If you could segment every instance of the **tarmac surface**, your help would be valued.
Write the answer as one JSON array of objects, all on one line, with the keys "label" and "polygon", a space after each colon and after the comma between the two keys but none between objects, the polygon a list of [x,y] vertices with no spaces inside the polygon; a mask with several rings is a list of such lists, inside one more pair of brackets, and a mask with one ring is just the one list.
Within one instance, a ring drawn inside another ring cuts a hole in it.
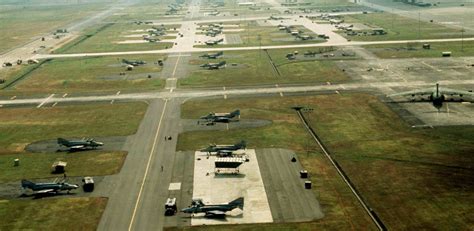
[{"label": "tarmac surface", "polygon": [[[255,223],[260,223],[273,222],[267,198],[260,173],[258,162],[253,149],[246,149],[245,152],[249,160],[241,165],[238,169],[238,174],[227,172],[223,172],[217,173],[214,167],[215,155],[208,156],[207,153],[199,152],[195,152],[194,183],[193,198],[199,198],[203,200],[204,204],[225,204],[240,197],[244,197],[244,204],[243,211],[239,209],[235,209],[226,213],[225,219],[208,219],[202,214],[195,214],[191,219],[191,225],[205,225],[228,224]],[[234,172],[236,170],[227,170]]]},{"label": "tarmac surface", "polygon": [[[166,227],[222,223],[221,221],[193,218],[181,213],[168,217],[164,217],[164,203],[169,196],[177,198],[178,210],[189,205],[194,194],[204,196],[199,190],[210,192],[209,202],[228,202],[243,190],[247,190],[246,205],[256,203],[263,207],[262,216],[252,216],[244,209],[243,216],[230,217],[229,221],[250,218],[244,222],[292,222],[319,219],[324,216],[313,192],[304,188],[303,180],[299,178],[299,172],[302,168],[299,162],[294,163],[289,161],[294,155],[293,151],[281,149],[259,149],[250,161],[252,174],[241,178],[229,178],[241,182],[252,175],[255,185],[240,189],[236,188],[227,189],[214,178],[206,184],[201,184],[194,179],[211,178],[200,175],[203,171],[195,168],[194,152],[175,152],[179,132],[201,130],[214,130],[257,127],[268,125],[270,121],[244,119],[237,123],[219,124],[212,126],[197,125],[197,120],[181,120],[180,107],[186,99],[203,97],[250,96],[261,96],[278,95],[282,97],[293,94],[339,94],[346,91],[374,91],[385,94],[433,86],[435,80],[443,86],[465,89],[474,85],[473,70],[469,65],[474,63],[473,58],[381,60],[358,45],[389,44],[413,42],[461,41],[461,38],[370,42],[351,42],[335,35],[326,43],[255,47],[193,48],[197,23],[236,21],[236,18],[196,18],[205,16],[200,13],[200,0],[193,0],[179,30],[184,36],[176,39],[176,45],[167,50],[70,54],[37,54],[34,59],[132,54],[151,54],[164,53],[169,54],[159,78],[166,79],[166,87],[162,91],[107,95],[82,95],[63,97],[52,95],[40,98],[0,99],[0,105],[5,107],[23,105],[40,107],[57,103],[89,103],[114,100],[123,101],[145,101],[150,105],[135,135],[124,137],[104,137],[97,140],[105,142],[104,150],[126,150],[128,154],[121,171],[115,175],[94,178],[97,184],[94,193],[84,194],[80,190],[68,196],[102,196],[110,198],[97,230],[161,230]],[[320,46],[347,46],[364,60],[345,60],[338,63],[338,67],[346,69],[351,80],[346,83],[321,85],[255,86],[238,88],[182,90],[177,88],[178,79],[187,77],[190,67],[189,62],[192,52],[322,47]],[[390,104],[392,109],[413,126],[470,125],[474,124],[474,107],[470,104],[447,104],[446,113],[437,111],[428,104]],[[314,24],[306,19],[291,15],[289,20],[298,20],[315,33],[333,33],[328,26]],[[26,150],[41,152],[58,148],[55,141],[46,140],[29,145]],[[18,192],[18,183],[14,182],[0,186],[0,196],[10,197]],[[282,12],[286,9],[273,0],[266,1]],[[222,191],[231,189],[233,193],[222,193],[218,190],[212,191],[215,187],[223,187]],[[268,17],[245,17],[245,20],[267,19]],[[80,182],[80,177],[71,178],[71,183]],[[12,55],[20,57],[23,51],[17,50]],[[175,24],[175,19],[162,24]],[[474,38],[464,38],[465,42]],[[261,201],[252,201],[254,197]],[[258,192],[251,191],[258,187]],[[32,44],[27,50],[36,46]]]},{"label": "tarmac surface", "polygon": [[311,178],[307,179],[301,179],[299,173],[303,168],[299,161],[291,162],[292,157],[298,158],[293,151],[282,149],[256,149],[257,157],[271,210],[272,215],[274,222],[296,222],[309,221],[322,218],[324,216],[319,203],[311,189],[304,189],[304,180],[311,180]]}]

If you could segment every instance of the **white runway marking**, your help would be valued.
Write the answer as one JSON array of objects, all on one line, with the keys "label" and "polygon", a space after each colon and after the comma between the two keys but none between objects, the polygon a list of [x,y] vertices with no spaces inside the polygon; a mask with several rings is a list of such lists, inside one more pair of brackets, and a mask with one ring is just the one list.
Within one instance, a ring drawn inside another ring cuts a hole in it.
[{"label": "white runway marking", "polygon": [[44,104],[48,102],[48,100],[49,100],[56,94],[52,94],[48,97],[37,106],[37,108],[39,108],[43,106]]}]

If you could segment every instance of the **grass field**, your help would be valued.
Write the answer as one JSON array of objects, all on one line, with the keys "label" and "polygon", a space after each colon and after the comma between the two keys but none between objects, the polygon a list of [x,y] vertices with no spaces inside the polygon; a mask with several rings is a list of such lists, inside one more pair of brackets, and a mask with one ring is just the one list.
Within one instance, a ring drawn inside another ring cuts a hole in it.
[{"label": "grass field", "polygon": [[35,1],[9,2],[0,1],[0,42],[0,53],[9,49],[27,42],[35,36],[39,36],[43,34],[51,32],[75,21],[104,9],[106,5],[106,1],[98,1],[79,4],[72,0],[65,4],[56,4],[53,2],[47,2],[50,4],[35,4]]},{"label": "grass field", "polygon": [[[474,205],[466,202],[473,201],[472,187],[473,175],[471,154],[474,150],[474,127],[445,127],[426,130],[412,130],[394,113],[374,96],[362,94],[349,95],[328,95],[296,97],[191,101],[184,104],[182,112],[185,118],[194,118],[209,111],[229,111],[239,107],[242,111],[242,118],[268,119],[273,121],[272,125],[260,128],[205,132],[191,132],[181,134],[178,144],[179,150],[195,150],[205,146],[209,143],[231,143],[244,137],[248,141],[250,148],[277,147],[289,148],[296,151],[305,168],[309,169],[310,174],[321,180],[314,189],[327,216],[318,222],[297,224],[272,224],[245,226],[226,226],[212,227],[213,230],[280,230],[297,229],[310,230],[319,229],[342,230],[353,229],[366,231],[369,221],[361,222],[364,218],[358,206],[347,193],[339,178],[314,146],[308,144],[308,137],[289,106],[302,105],[315,109],[306,115],[318,134],[354,184],[389,229],[446,229],[465,230],[471,228],[474,221],[470,215]],[[201,227],[196,229],[210,229]]]},{"label": "grass field", "polygon": [[450,42],[434,43],[430,43],[431,49],[422,49],[422,43],[397,44],[383,45],[377,45],[363,46],[367,49],[373,53],[377,56],[381,58],[412,58],[435,57],[441,57],[441,53],[446,51],[450,51],[453,57],[459,57],[474,56],[474,41],[466,41],[462,43],[460,42]]},{"label": "grass field", "polygon": [[134,134],[146,110],[146,104],[142,103],[117,103],[115,104],[95,104],[68,106],[45,107],[39,108],[6,108],[0,109],[0,141],[0,154],[4,154],[23,153],[24,147],[31,142],[50,139],[55,139],[58,137],[90,137],[113,136],[121,136]]},{"label": "grass field", "polygon": [[[86,176],[109,175],[115,174],[119,172],[122,166],[126,156],[126,152],[88,151],[84,152],[69,153],[65,152],[55,153],[28,153],[0,155],[0,182],[6,182],[19,181],[22,179],[32,179],[39,178],[41,179],[60,176],[51,173],[51,166],[54,162],[59,160],[68,162],[66,169],[68,177],[79,176]],[[20,166],[14,167],[12,161],[18,157],[20,160]]]},{"label": "grass field", "polygon": [[313,190],[322,207],[325,217],[314,222],[304,223],[259,224],[232,226],[212,226],[185,228],[186,229],[209,230],[311,230],[319,229],[326,230],[370,230],[374,228],[355,199],[326,159],[322,156],[307,132],[302,126],[295,112],[290,107],[300,104],[305,98],[311,99],[315,97],[274,97],[270,98],[245,98],[222,100],[195,100],[186,102],[182,108],[182,114],[184,118],[196,118],[211,111],[229,111],[240,107],[243,119],[260,119],[271,120],[272,124],[264,127],[248,129],[238,129],[226,131],[208,131],[188,132],[179,135],[177,150],[194,150],[205,147],[210,143],[231,143],[243,139],[247,141],[250,148],[285,148],[294,150],[304,166],[316,180]]},{"label": "grass field", "polygon": [[470,214],[474,208],[474,204],[465,202],[474,200],[472,183],[474,179],[471,155],[474,151],[474,127],[446,127],[423,130],[411,129],[391,110],[372,96],[359,94],[343,96],[322,96],[312,99],[301,99],[300,103],[314,108],[314,112],[307,114],[313,127],[367,201],[390,229],[413,230],[421,229],[458,230],[467,230],[471,228],[474,220]]},{"label": "grass field", "polygon": [[66,230],[95,230],[107,203],[107,198],[83,197],[85,198],[57,198],[38,200],[0,200],[0,230]]},{"label": "grass field", "polygon": [[[349,79],[343,72],[338,69],[334,61],[319,61],[315,60],[293,61],[289,61],[284,57],[289,50],[269,50],[268,52],[280,72],[280,75],[273,71],[268,55],[263,51],[225,52],[223,57],[216,60],[198,59],[198,58],[191,60],[191,64],[196,64],[195,68],[188,77],[183,79],[178,82],[181,87],[206,87],[239,86],[263,84],[313,83],[339,82]],[[209,70],[199,67],[198,65],[210,62],[218,62],[224,60],[228,63],[225,68],[217,70]],[[237,66],[231,64],[236,62]]]},{"label": "grass field", "polygon": [[[339,33],[348,39],[355,41],[367,41],[390,40],[429,39],[452,38],[461,38],[461,30],[449,28],[438,24],[420,21],[388,13],[370,13],[372,14],[350,15],[344,16],[345,24],[361,23],[373,28],[382,28],[388,33],[384,35],[377,35],[373,36],[369,35],[363,36],[349,36],[341,31]],[[464,37],[473,37],[474,35],[472,32],[464,32]]]},{"label": "grass field", "polygon": [[[105,92],[114,93],[118,91],[159,89],[163,87],[163,80],[157,77],[162,67],[156,64],[157,60],[166,58],[161,55],[137,55],[135,56],[119,56],[91,57],[53,60],[43,65],[29,74],[21,81],[16,84],[11,90],[15,90],[22,93],[55,93],[60,94],[69,93],[92,92]],[[144,60],[148,64],[136,67],[131,71],[126,71],[126,65],[122,63],[122,59],[137,60]],[[119,75],[122,71],[125,75]],[[149,74],[153,78],[147,78]]]},{"label": "grass field", "polygon": [[242,31],[234,32],[224,32],[225,34],[229,34],[239,35],[242,42],[241,44],[220,44],[211,46],[207,45],[197,45],[194,47],[227,47],[250,46],[260,46],[293,44],[316,43],[320,42],[324,42],[326,40],[317,38],[317,35],[301,26],[294,27],[304,31],[304,35],[311,35],[316,39],[310,40],[304,40],[298,39],[285,31],[279,30],[277,26],[262,26],[257,23],[257,21],[244,21],[242,22],[236,21],[228,24],[240,25],[237,27],[229,27],[229,29],[242,29]]},{"label": "grass field", "polygon": [[[147,34],[146,29],[152,29],[152,25],[139,25],[129,22],[127,23],[106,23],[97,25],[90,28],[83,32],[83,35],[66,44],[60,48],[55,50],[54,53],[77,53],[100,52],[126,51],[153,50],[165,49],[172,47],[172,43],[168,42],[157,42],[153,43],[149,42],[143,43],[119,44],[118,42],[129,40],[138,40],[143,41],[141,34]],[[131,38],[126,36],[140,33],[140,37]]]}]

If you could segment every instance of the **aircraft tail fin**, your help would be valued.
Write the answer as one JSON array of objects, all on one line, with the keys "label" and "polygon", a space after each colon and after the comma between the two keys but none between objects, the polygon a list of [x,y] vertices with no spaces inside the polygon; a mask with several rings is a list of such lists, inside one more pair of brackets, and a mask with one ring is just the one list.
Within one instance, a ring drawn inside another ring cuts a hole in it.
[{"label": "aircraft tail fin", "polygon": [[240,116],[240,110],[238,109],[234,111],[231,113],[232,118],[233,117],[238,116]]},{"label": "aircraft tail fin", "polygon": [[436,95],[438,98],[439,94],[439,83],[436,83]]},{"label": "aircraft tail fin", "polygon": [[237,207],[241,209],[243,209],[244,205],[244,198],[242,197],[240,197],[236,199],[230,202],[229,201],[229,205],[231,205]]},{"label": "aircraft tail fin", "polygon": [[226,61],[223,61],[218,64],[221,66],[226,65]]},{"label": "aircraft tail fin", "polygon": [[63,138],[58,138],[57,140],[58,144],[65,145],[65,146],[69,144],[69,141]]},{"label": "aircraft tail fin", "polygon": [[245,140],[242,140],[241,142],[236,145],[238,146],[242,149],[245,149],[247,144]]},{"label": "aircraft tail fin", "polygon": [[21,181],[21,186],[24,188],[31,188],[35,186],[35,183],[32,182],[24,179]]}]

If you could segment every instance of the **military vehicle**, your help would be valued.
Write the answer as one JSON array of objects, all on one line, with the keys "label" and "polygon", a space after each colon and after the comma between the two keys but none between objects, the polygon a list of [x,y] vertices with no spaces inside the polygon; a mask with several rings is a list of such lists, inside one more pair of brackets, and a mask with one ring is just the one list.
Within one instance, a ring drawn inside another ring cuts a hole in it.
[{"label": "military vehicle", "polygon": [[216,122],[220,122],[227,123],[234,119],[236,117],[240,118],[240,109],[239,111],[238,109],[234,111],[229,113],[216,113],[212,112],[205,116],[200,117],[201,120],[206,120],[204,121],[214,123]]},{"label": "military vehicle", "polygon": [[187,213],[195,214],[196,213],[205,213],[205,217],[224,217],[226,212],[231,211],[237,208],[239,208],[243,211],[244,203],[244,198],[240,197],[226,204],[209,204],[207,205],[203,203],[202,199],[193,199],[191,205],[188,207],[181,210],[182,212]]},{"label": "military vehicle", "polygon": [[67,140],[62,138],[58,138],[57,141],[57,142],[60,146],[64,146],[70,149],[71,150],[80,150],[95,149],[99,147],[99,146],[103,146],[103,144],[102,142],[98,142],[92,139],[78,140]]},{"label": "military vehicle", "polygon": [[202,152],[214,153],[219,152],[231,151],[235,151],[241,149],[245,149],[246,147],[246,141],[242,140],[242,141],[236,144],[232,145],[220,145],[212,144],[207,147],[207,148],[200,150]]},{"label": "military vehicle", "polygon": [[135,66],[145,65],[146,63],[145,61],[139,60],[132,60],[122,59],[122,63],[130,65]]},{"label": "military vehicle", "polygon": [[216,59],[224,54],[223,53],[221,50],[220,52],[214,53],[210,53],[199,56],[199,57],[203,58],[212,59]]},{"label": "military vehicle", "polygon": [[224,39],[220,39],[218,40],[209,40],[204,43],[207,45],[212,45],[210,46],[215,45],[219,44],[219,43],[224,41]]},{"label": "military vehicle", "polygon": [[[471,91],[455,90],[457,89],[440,88],[438,82],[434,88],[429,88],[411,91],[403,92],[395,94],[389,95],[389,97],[411,97],[411,99],[407,101],[395,101],[399,103],[406,102],[431,102],[434,107],[439,111],[442,107],[444,102],[463,102],[465,101],[474,102],[474,93]],[[467,99],[464,97],[468,97]]]},{"label": "military vehicle", "polygon": [[64,182],[60,182],[38,183],[34,183],[30,181],[23,179],[21,183],[22,188],[27,189],[31,189],[36,194],[58,193],[61,191],[67,191],[68,193],[72,190],[77,189],[79,186],[76,184],[71,184]]},{"label": "military vehicle", "polygon": [[207,68],[208,70],[219,69],[224,66],[226,65],[226,61],[222,61],[218,63],[209,63],[200,65],[200,67]]}]

